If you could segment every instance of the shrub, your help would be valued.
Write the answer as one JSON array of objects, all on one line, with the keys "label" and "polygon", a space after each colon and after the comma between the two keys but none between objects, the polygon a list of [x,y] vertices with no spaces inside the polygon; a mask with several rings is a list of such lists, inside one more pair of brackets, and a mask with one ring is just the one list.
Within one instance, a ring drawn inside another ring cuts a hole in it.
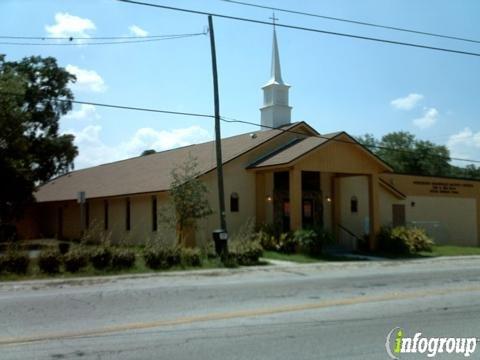
[{"label": "shrub", "polygon": [[59,251],[51,250],[45,250],[40,253],[38,260],[38,266],[41,271],[48,274],[55,274],[60,272],[60,267],[62,263],[62,256]]},{"label": "shrub", "polygon": [[388,253],[400,255],[415,254],[422,251],[432,251],[432,247],[434,244],[433,240],[427,235],[424,229],[418,228],[397,227],[392,229],[388,228],[382,228],[378,237],[378,241],[379,249]]},{"label": "shrub", "polygon": [[320,256],[322,253],[324,245],[332,242],[333,236],[330,232],[320,227],[315,229],[303,229],[295,231],[293,235],[294,242],[298,244],[301,250],[313,256]]},{"label": "shrub", "polygon": [[69,251],[70,247],[70,243],[64,242],[62,242],[58,244],[58,249],[61,254],[64,255]]},{"label": "shrub", "polygon": [[294,253],[298,244],[295,238],[289,232],[280,233],[277,235],[271,234],[261,229],[256,235],[256,240],[258,240],[262,248],[262,249],[274,251],[278,251],[286,253]]},{"label": "shrub", "polygon": [[30,261],[29,255],[27,253],[16,250],[9,250],[5,256],[4,255],[3,261],[4,265],[3,266],[5,271],[12,273],[19,274],[24,274],[27,272]]},{"label": "shrub", "polygon": [[184,266],[188,266],[199,267],[202,265],[202,259],[200,250],[195,248],[194,249],[190,248],[182,248],[181,251],[181,262]]},{"label": "shrub", "polygon": [[314,248],[318,247],[317,240],[317,235],[315,231],[311,229],[299,229],[294,232],[292,237],[293,237],[295,243],[297,243],[300,249],[305,252],[310,253],[314,250]]},{"label": "shrub", "polygon": [[111,264],[114,269],[129,269],[133,267],[135,263],[136,258],[135,257],[135,252],[131,250],[127,249],[115,249],[112,253]]},{"label": "shrub", "polygon": [[268,250],[274,251],[278,250],[278,242],[276,237],[263,230],[260,230],[257,234],[257,238],[261,245],[263,249]]},{"label": "shrub", "polygon": [[68,252],[64,257],[64,262],[65,270],[69,272],[73,273],[77,272],[88,265],[89,253],[82,248],[78,248]]},{"label": "shrub", "polygon": [[0,257],[0,273],[3,273],[1,272],[5,271],[5,257],[1,256]]},{"label": "shrub", "polygon": [[279,249],[279,242],[281,237],[286,235],[283,235],[278,227],[272,224],[263,224],[259,229],[256,234],[256,238],[260,243],[263,249],[267,250],[278,251]]},{"label": "shrub", "polygon": [[143,256],[146,264],[149,268],[154,269],[167,269],[175,265],[179,265],[181,260],[180,256],[180,252],[178,247],[174,246],[161,245],[157,244],[158,245],[151,245],[147,246],[144,250]]},{"label": "shrub", "polygon": [[229,251],[231,257],[233,257],[238,265],[243,265],[247,266],[251,265],[255,265],[259,263],[259,259],[263,254],[263,249],[258,239],[253,240],[232,241]]},{"label": "shrub", "polygon": [[258,241],[250,241],[244,243],[237,247],[232,250],[232,254],[235,258],[237,263],[240,265],[247,266],[256,265],[259,263],[259,259],[263,254],[263,249]]},{"label": "shrub", "polygon": [[237,256],[235,254],[229,253],[228,255],[224,256],[224,258],[222,260],[224,267],[229,268],[237,268],[239,264],[238,264],[237,260]]},{"label": "shrub", "polygon": [[110,266],[112,257],[112,252],[110,248],[106,246],[102,246],[97,248],[91,252],[90,256],[90,260],[95,269],[99,270],[103,270]]}]

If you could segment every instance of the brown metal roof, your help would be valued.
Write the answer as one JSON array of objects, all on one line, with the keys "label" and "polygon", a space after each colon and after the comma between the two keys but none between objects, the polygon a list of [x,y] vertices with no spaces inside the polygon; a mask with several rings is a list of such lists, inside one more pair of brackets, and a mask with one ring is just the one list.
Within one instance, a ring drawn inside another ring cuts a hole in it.
[{"label": "brown metal roof", "polygon": [[[94,198],[164,191],[169,189],[171,181],[170,172],[191,155],[197,159],[199,164],[198,171],[203,174],[216,168],[215,157],[215,146],[213,141],[197,144],[115,162],[71,172],[54,179],[39,187],[35,195],[38,202],[72,200],[76,199],[78,191],[85,191],[87,198]],[[301,121],[282,128],[284,130],[268,130],[249,133],[222,139],[222,148],[223,162],[225,163],[247,152],[280,134],[285,130],[291,130],[301,124],[307,125]]]}]

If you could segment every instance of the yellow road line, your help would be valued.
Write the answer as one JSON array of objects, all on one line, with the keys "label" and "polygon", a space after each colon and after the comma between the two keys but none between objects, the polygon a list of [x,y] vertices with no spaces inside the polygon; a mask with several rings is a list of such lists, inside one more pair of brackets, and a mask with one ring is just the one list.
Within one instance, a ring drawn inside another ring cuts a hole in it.
[{"label": "yellow road line", "polygon": [[22,337],[0,337],[0,346],[11,345],[19,345],[28,343],[68,339],[73,338],[102,335],[119,332],[189,324],[201,322],[224,320],[239,318],[255,317],[326,308],[336,306],[342,306],[386,301],[405,300],[429,296],[434,296],[447,295],[453,292],[460,293],[480,291],[480,286],[470,286],[468,287],[459,287],[431,290],[416,291],[397,293],[398,292],[367,296],[359,296],[350,298],[327,300],[311,303],[288,305],[259,309],[244,310],[209,314],[196,316],[184,317],[168,320],[160,320],[148,322],[128,323],[95,329],[78,331],[51,333]]}]

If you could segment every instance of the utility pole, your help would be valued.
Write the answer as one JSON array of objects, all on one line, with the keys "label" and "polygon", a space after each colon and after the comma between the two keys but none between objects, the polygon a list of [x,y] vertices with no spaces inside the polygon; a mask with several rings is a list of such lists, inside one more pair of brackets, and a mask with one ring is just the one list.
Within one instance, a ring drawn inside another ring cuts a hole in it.
[{"label": "utility pole", "polygon": [[214,32],[212,17],[210,14],[208,17],[210,41],[211,46],[212,68],[213,78],[214,100],[215,130],[216,157],[217,173],[218,194],[219,202],[220,228],[226,233],[227,231],[225,208],[225,198],[224,191],[223,170],[222,153],[221,144],[220,117],[218,82],[217,67],[216,56]]}]

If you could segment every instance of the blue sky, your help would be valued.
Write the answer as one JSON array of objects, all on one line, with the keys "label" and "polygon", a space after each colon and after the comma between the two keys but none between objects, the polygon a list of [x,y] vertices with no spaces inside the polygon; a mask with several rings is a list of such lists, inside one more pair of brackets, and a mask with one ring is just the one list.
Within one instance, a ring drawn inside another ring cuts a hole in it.
[{"label": "blue sky", "polygon": [[[371,42],[279,28],[277,32],[284,80],[291,85],[292,121],[306,121],[322,133],[343,130],[355,135],[371,133],[378,137],[391,131],[406,130],[424,139],[449,146],[453,156],[480,159],[480,58]],[[22,46],[0,45],[0,51],[13,61],[29,55],[54,56],[59,64],[78,74],[79,82],[72,86],[76,99],[80,100],[200,113],[213,113],[213,104],[209,38],[203,35],[189,38],[137,44],[86,46]],[[121,3],[113,0],[1,0],[0,5],[0,35],[49,36],[109,36],[182,34],[203,32],[207,24],[207,17]],[[213,138],[213,120],[89,107],[75,106],[74,111],[61,120],[61,131],[74,133],[81,153],[76,161],[76,169],[138,155],[149,147],[161,150]],[[217,49],[220,89],[221,115],[258,123],[260,119],[261,87],[269,79],[272,31],[270,26],[214,18]],[[302,11],[471,38],[480,40],[480,2],[390,0],[280,1],[258,0],[259,4],[295,9]],[[371,28],[290,14],[276,13],[281,23],[438,46],[480,53],[480,45]],[[264,20],[271,16],[270,11],[229,4],[218,0],[188,1],[151,0],[156,3]],[[254,126],[222,123],[222,135],[227,136],[255,130]]]}]

